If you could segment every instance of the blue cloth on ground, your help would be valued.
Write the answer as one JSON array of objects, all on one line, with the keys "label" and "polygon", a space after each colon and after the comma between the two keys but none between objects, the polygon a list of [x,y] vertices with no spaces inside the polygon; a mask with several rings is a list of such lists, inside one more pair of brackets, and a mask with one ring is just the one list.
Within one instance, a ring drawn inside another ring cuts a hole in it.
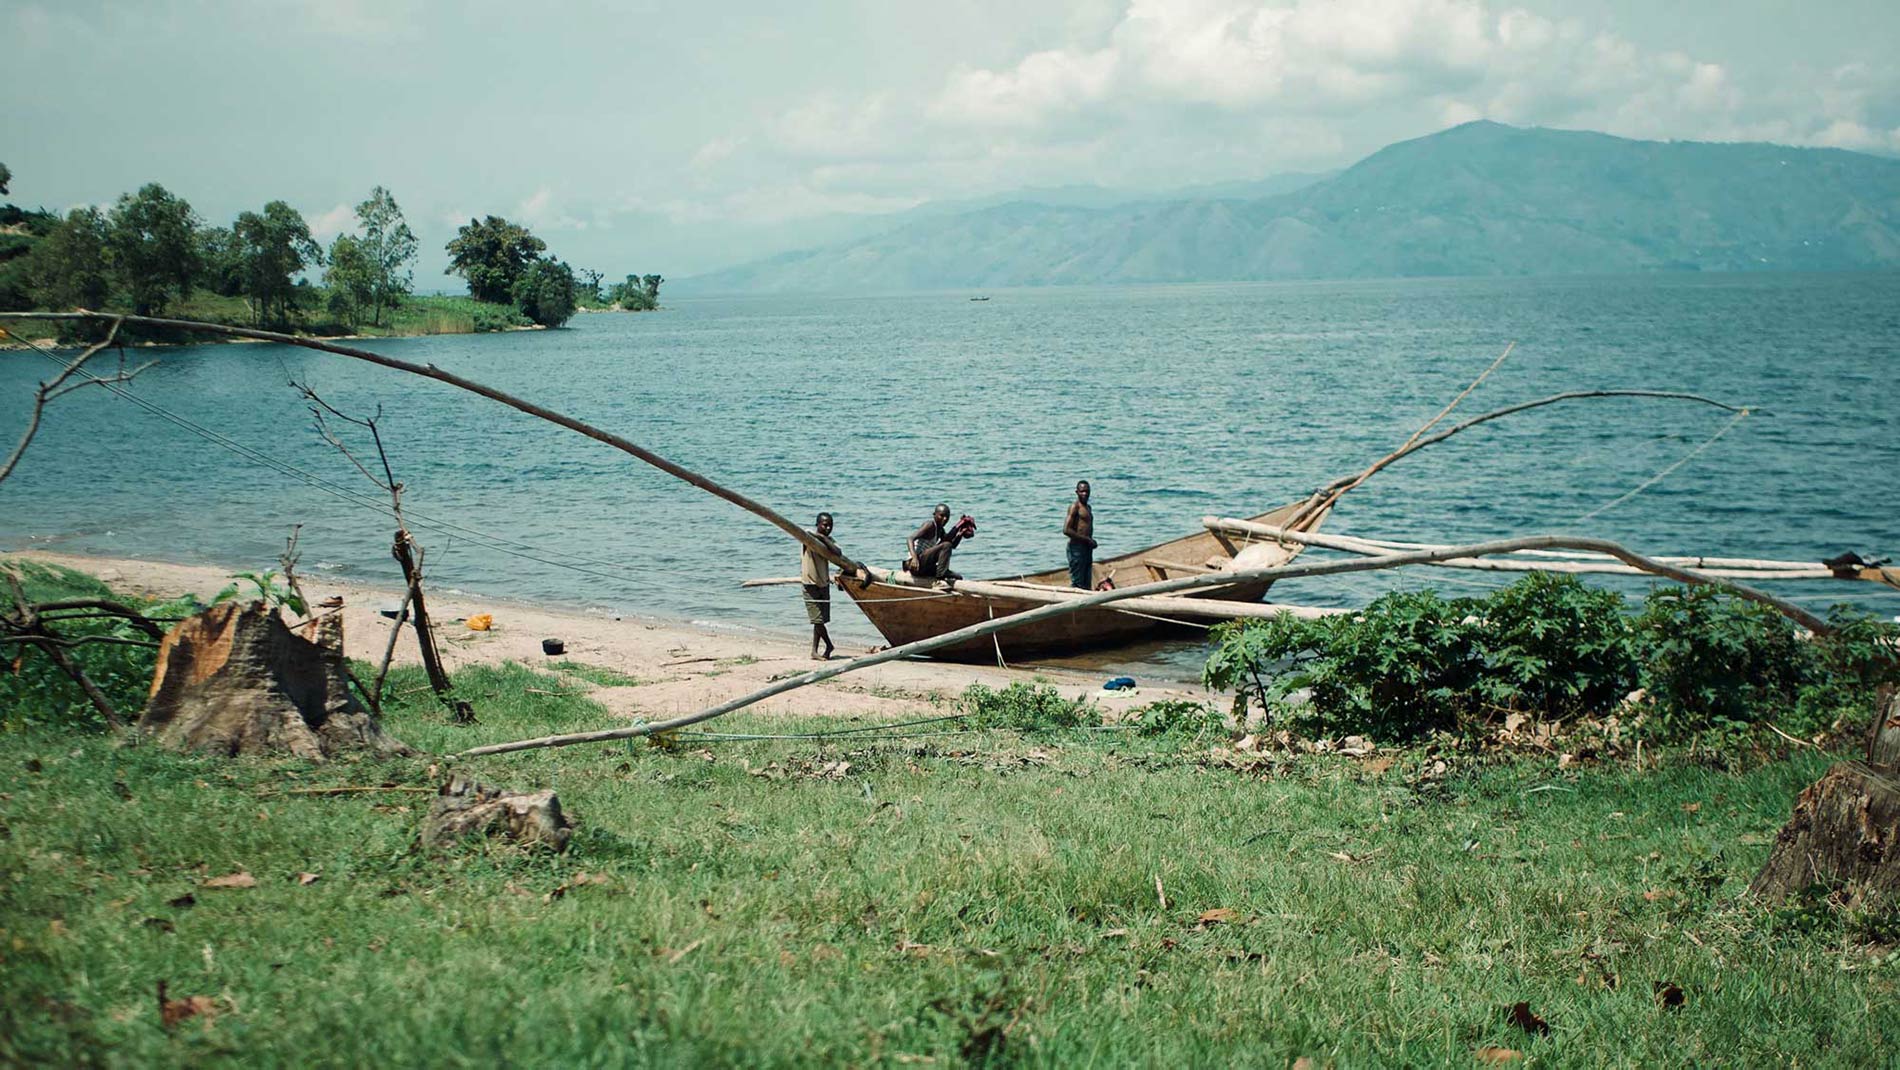
[{"label": "blue cloth on ground", "polygon": [[1133,689],[1137,686],[1134,678],[1129,676],[1119,676],[1106,681],[1103,686],[1103,690],[1122,690]]}]

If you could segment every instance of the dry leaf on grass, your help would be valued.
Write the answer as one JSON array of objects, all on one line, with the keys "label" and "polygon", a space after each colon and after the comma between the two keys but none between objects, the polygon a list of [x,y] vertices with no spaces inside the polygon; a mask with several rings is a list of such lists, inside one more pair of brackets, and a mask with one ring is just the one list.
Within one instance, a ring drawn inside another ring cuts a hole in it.
[{"label": "dry leaf on grass", "polygon": [[1234,922],[1238,917],[1238,912],[1230,908],[1215,908],[1203,912],[1197,919],[1197,926],[1201,928],[1207,928],[1217,924]]},{"label": "dry leaf on grass", "polygon": [[320,879],[319,874],[308,872],[300,872],[296,878],[297,883],[302,886],[307,886],[314,883]]},{"label": "dry leaf on grass", "polygon": [[1701,802],[1684,803],[1680,808],[1684,813],[1697,813],[1701,808]]},{"label": "dry leaf on grass", "polygon": [[1531,1010],[1529,1003],[1525,1001],[1519,1001],[1510,1008],[1508,1016],[1511,1023],[1528,1034],[1539,1036],[1548,1036],[1551,1030],[1547,1022]]},{"label": "dry leaf on grass", "polygon": [[246,871],[240,871],[207,880],[203,883],[203,887],[217,889],[238,889],[255,887],[258,883],[255,877]]},{"label": "dry leaf on grass", "polygon": [[1523,1058],[1523,1054],[1518,1050],[1500,1047],[1489,1046],[1479,1048],[1473,1053],[1477,1061],[1484,1063],[1505,1063],[1517,1061]]},{"label": "dry leaf on grass", "polygon": [[167,993],[168,983],[162,980],[157,983],[157,991],[161,1021],[164,1027],[169,1029],[188,1019],[201,1016],[210,1017],[217,1013],[217,1004],[210,996],[196,995],[181,999],[169,999]]}]

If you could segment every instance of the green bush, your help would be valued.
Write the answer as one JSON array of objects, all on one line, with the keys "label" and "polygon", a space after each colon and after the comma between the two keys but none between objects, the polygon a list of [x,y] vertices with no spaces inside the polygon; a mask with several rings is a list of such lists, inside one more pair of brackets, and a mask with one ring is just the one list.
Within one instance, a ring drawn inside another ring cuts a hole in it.
[{"label": "green bush", "polygon": [[1491,705],[1564,717],[1610,708],[1634,688],[1638,676],[1635,635],[1621,595],[1588,587],[1570,575],[1533,573],[1484,600],[1483,610],[1486,663],[1480,690]]},{"label": "green bush", "polygon": [[1293,689],[1310,688],[1311,701],[1304,714],[1327,728],[1389,739],[1408,738],[1452,727],[1477,704],[1485,662],[1479,602],[1471,599],[1446,599],[1430,591],[1392,593],[1377,599],[1362,612],[1302,620],[1286,615],[1264,621],[1233,622],[1214,629],[1217,648],[1203,672],[1209,687],[1237,690],[1237,714],[1250,702],[1274,713]]},{"label": "green bush", "polygon": [[[1207,685],[1236,692],[1237,715],[1252,705],[1271,713],[1292,712],[1327,730],[1399,740],[1469,727],[1504,710],[1561,718],[1608,713],[1639,683],[1653,702],[1643,730],[1653,738],[1672,739],[1703,732],[1745,730],[1756,721],[1779,721],[1808,736],[1844,719],[1861,722],[1871,710],[1875,687],[1900,679],[1898,629],[1849,610],[1836,609],[1833,635],[1808,640],[1799,628],[1769,608],[1712,587],[1662,588],[1651,594],[1642,613],[1632,620],[1620,595],[1588,588],[1573,577],[1536,573],[1483,599],[1446,599],[1428,591],[1386,595],[1360,612],[1304,621],[1289,616],[1222,625],[1213,632],[1217,644],[1203,672]],[[1294,710],[1286,699],[1299,688],[1310,688],[1311,702]]]},{"label": "green bush", "polygon": [[[0,650],[0,726],[10,731],[36,725],[92,731],[105,728],[104,719],[68,675],[41,649],[6,643]],[[64,647],[65,654],[96,684],[123,718],[135,719],[145,701],[153,673],[156,652],[149,647],[94,642]],[[150,606],[116,594],[98,580],[68,569],[16,562],[8,566],[19,570],[27,600],[35,603],[73,599],[104,599],[121,601],[156,618],[180,617],[201,608],[192,599]],[[62,639],[77,640],[95,636],[146,643],[149,637],[121,619],[79,616],[83,609],[56,614],[67,619],[48,622]]]},{"label": "green bush", "polygon": [[1013,683],[1000,690],[974,684],[963,693],[961,705],[972,728],[1007,729],[1025,732],[1045,731],[1099,724],[1101,720],[1099,709],[1091,702],[1065,699],[1051,686]]},{"label": "green bush", "polygon": [[1643,659],[1641,679],[1653,705],[1650,733],[1667,738],[1709,728],[1768,719],[1792,706],[1801,688],[1819,677],[1814,646],[1803,641],[1801,629],[1773,609],[1710,587],[1661,588],[1651,593],[1636,623]]}]

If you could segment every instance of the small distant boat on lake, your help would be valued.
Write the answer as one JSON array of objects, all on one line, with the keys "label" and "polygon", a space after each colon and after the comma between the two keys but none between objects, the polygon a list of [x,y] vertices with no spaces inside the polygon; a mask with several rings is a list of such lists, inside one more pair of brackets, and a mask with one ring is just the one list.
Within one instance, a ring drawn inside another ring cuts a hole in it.
[{"label": "small distant boat on lake", "polygon": [[991,298],[985,294],[984,296],[973,296],[969,298],[970,301],[975,302],[988,302]]}]

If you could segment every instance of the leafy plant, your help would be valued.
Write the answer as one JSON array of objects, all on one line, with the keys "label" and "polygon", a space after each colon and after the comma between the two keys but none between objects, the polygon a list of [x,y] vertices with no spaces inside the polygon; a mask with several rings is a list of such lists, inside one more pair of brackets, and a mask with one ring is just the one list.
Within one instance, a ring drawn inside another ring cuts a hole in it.
[{"label": "leafy plant", "polygon": [[1770,712],[1791,705],[1801,687],[1818,678],[1814,647],[1805,642],[1795,625],[1768,607],[1711,587],[1662,588],[1651,593],[1636,625],[1643,657],[1641,680],[1654,705],[1651,733],[1666,738],[1728,723],[1744,724],[1767,718]]},{"label": "leafy plant", "polygon": [[1181,700],[1163,700],[1152,703],[1133,712],[1133,724],[1137,734],[1146,737],[1175,736],[1198,739],[1211,736],[1225,736],[1227,732],[1226,721],[1217,709],[1205,703]]},{"label": "leafy plant", "polygon": [[297,616],[308,616],[308,607],[306,601],[287,585],[281,585],[276,582],[277,573],[273,569],[260,572],[240,572],[233,575],[234,582],[228,585],[213,598],[213,604],[218,604],[237,598],[241,591],[241,582],[250,582],[257,590],[257,597],[271,607],[287,608]]},{"label": "leafy plant", "polygon": [[1486,663],[1479,689],[1492,705],[1562,717],[1610,708],[1635,686],[1638,670],[1635,635],[1620,594],[1589,588],[1571,575],[1533,573],[1486,599],[1483,608]]},{"label": "leafy plant", "polygon": [[973,684],[963,693],[961,704],[967,715],[967,723],[974,727],[1010,729],[1025,732],[1047,731],[1101,723],[1100,712],[1092,702],[1064,698],[1053,686],[1013,683],[1000,690]]}]

